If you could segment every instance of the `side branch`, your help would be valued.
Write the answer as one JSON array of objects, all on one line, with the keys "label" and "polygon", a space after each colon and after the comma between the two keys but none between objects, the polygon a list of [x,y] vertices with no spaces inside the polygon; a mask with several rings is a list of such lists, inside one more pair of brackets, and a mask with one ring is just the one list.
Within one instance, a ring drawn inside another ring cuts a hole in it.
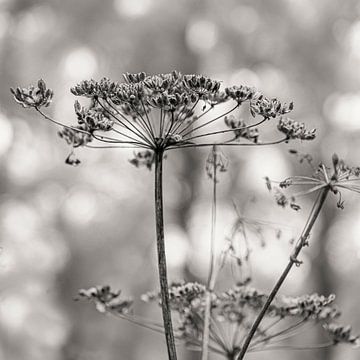
[{"label": "side branch", "polygon": [[313,208],[309,216],[308,220],[295,248],[285,269],[276,283],[269,296],[267,300],[256,319],[251,328],[237,357],[237,360],[241,360],[243,359],[254,336],[258,328],[268,309],[275,297],[294,264],[300,263],[297,258],[303,247],[307,244],[307,240],[314,225],[320,213],[329,192],[329,187],[327,187],[321,191],[317,199],[314,204]]}]

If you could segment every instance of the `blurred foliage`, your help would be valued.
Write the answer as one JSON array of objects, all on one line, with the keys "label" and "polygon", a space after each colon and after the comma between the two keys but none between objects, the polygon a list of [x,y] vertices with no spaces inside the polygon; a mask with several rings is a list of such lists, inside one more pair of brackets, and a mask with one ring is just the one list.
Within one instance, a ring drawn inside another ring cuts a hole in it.
[{"label": "blurred foliage", "polygon": [[[185,73],[203,73],[229,84],[236,83],[254,86],[287,102],[295,101],[294,118],[318,129],[318,139],[313,144],[299,145],[298,151],[313,153],[316,160],[329,158],[334,150],[354,165],[359,157],[360,75],[356,70],[360,61],[360,7],[358,1],[322,0],[314,2],[309,0],[249,1],[182,0],[170,2],[163,0],[0,0],[0,276],[1,286],[0,309],[0,359],[26,360],[108,360],[121,359],[166,358],[161,336],[99,314],[91,308],[72,301],[77,290],[97,283],[122,288],[125,294],[138,295],[157,286],[155,259],[152,202],[152,174],[129,166],[127,160],[133,153],[110,151],[83,151],[83,166],[73,169],[63,164],[66,147],[56,136],[56,129],[30,112],[22,112],[11,99],[9,87],[27,85],[42,77],[53,90],[56,98],[50,109],[55,117],[69,123],[73,121],[73,98],[68,89],[79,80],[107,76],[117,80],[126,71],[167,72],[176,69]],[[231,204],[232,200],[239,204],[244,215],[291,226],[282,240],[266,234],[267,247],[255,249],[252,267],[257,284],[266,291],[288,259],[290,232],[297,234],[308,204],[303,204],[304,211],[295,216],[292,212],[275,208],[264,186],[263,176],[281,179],[299,170],[284,146],[265,149],[227,151],[230,161],[229,175],[221,181],[219,205],[219,241],[231,232],[231,224],[236,215]],[[186,150],[173,155],[166,162],[165,200],[170,272],[173,278],[203,279],[207,272],[210,213],[210,187],[204,172],[206,152]],[[357,217],[359,205],[349,198],[342,213],[331,203],[318,238],[307,253],[304,267],[292,274],[285,291],[297,295],[306,291],[335,292],[344,314],[343,319],[359,329],[358,308],[360,248]],[[358,353],[339,347],[332,353],[312,352],[290,354],[294,358],[357,359]],[[154,318],[160,316],[155,308],[153,313],[139,304],[138,311]],[[275,352],[279,359],[287,359],[289,353]],[[262,353],[252,358],[265,359],[268,355]],[[222,280],[228,284],[232,277],[227,276]],[[254,196],[262,201],[251,201]]]}]

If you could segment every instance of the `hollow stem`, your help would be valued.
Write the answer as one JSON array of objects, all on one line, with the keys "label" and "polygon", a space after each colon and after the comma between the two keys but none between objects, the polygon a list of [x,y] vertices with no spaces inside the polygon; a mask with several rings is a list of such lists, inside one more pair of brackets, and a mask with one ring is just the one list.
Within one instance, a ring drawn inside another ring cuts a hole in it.
[{"label": "hollow stem", "polygon": [[177,360],[174,334],[172,325],[167,276],[166,256],[165,252],[164,231],[163,200],[162,177],[163,154],[163,150],[155,150],[155,205],[156,227],[158,262],[161,297],[161,304],[164,328],[169,360]]},{"label": "hollow stem", "polygon": [[241,360],[243,359],[254,336],[269,307],[274,299],[279,290],[289,273],[294,264],[297,264],[298,262],[297,258],[303,247],[307,244],[307,240],[314,225],[320,213],[329,192],[329,187],[325,187],[320,193],[309,216],[308,220],[286,267],[276,283],[273,288],[267,300],[253,324],[236,359],[237,360]]}]

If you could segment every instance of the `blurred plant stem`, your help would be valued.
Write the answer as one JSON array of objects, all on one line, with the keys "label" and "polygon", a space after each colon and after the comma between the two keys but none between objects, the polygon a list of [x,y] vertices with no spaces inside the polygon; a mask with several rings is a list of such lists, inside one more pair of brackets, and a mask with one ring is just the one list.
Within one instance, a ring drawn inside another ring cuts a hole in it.
[{"label": "blurred plant stem", "polygon": [[203,331],[202,352],[201,360],[207,360],[209,353],[210,322],[211,318],[211,300],[212,294],[214,290],[216,279],[217,273],[215,267],[216,267],[215,246],[216,223],[217,191],[217,157],[216,146],[214,145],[212,150],[213,162],[214,166],[213,167],[212,181],[213,185],[212,192],[212,198],[211,227],[210,250],[210,266],[207,284],[206,295],[206,302],[204,314],[204,327]]},{"label": "blurred plant stem", "polygon": [[162,173],[163,163],[163,157],[164,153],[162,149],[155,150],[155,205],[156,227],[157,242],[158,264],[160,285],[161,297],[161,305],[163,318],[164,330],[165,334],[169,360],[175,360],[177,359],[174,335],[171,317],[171,311],[169,301],[169,297],[166,260],[164,236],[164,226],[163,203],[163,185],[162,187],[163,179]]},{"label": "blurred plant stem", "polygon": [[287,265],[280,277],[273,288],[267,300],[253,324],[249,332],[239,353],[235,358],[237,360],[242,360],[244,357],[251,342],[251,341],[267,311],[294,264],[300,265],[301,263],[297,258],[301,251],[303,247],[308,245],[308,239],[311,231],[321,211],[326,199],[330,189],[330,186],[326,186],[319,194],[309,215],[308,219],[300,237]]},{"label": "blurred plant stem", "polygon": [[211,315],[211,297],[215,287],[217,272],[216,266],[215,247],[216,223],[216,199],[217,195],[216,188],[218,180],[217,179],[217,166],[218,162],[217,155],[217,148],[215,144],[212,149],[212,154],[213,168],[211,180],[213,185],[212,190],[212,197],[211,220],[210,250],[210,266],[207,284],[205,304],[203,338],[202,345],[201,360],[207,360],[209,356],[210,325]]}]

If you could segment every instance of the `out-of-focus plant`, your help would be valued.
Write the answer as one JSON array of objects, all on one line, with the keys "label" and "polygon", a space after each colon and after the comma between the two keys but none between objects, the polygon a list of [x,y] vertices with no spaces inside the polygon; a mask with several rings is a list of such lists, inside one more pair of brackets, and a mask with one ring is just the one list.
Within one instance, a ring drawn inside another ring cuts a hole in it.
[{"label": "out-of-focus plant", "polygon": [[[238,359],[243,359],[263,319],[267,313],[279,290],[289,273],[294,264],[299,267],[302,263],[298,257],[303,248],[309,245],[309,240],[310,234],[328,196],[331,193],[339,197],[337,204],[339,208],[343,209],[343,203],[341,193],[343,189],[356,192],[360,192],[360,187],[356,184],[360,179],[360,168],[349,166],[335,154],[332,156],[332,168],[328,168],[324,164],[320,164],[312,176],[298,176],[290,177],[279,183],[279,188],[287,188],[291,186],[307,186],[309,189],[291,195],[290,199],[278,189],[275,196],[278,204],[283,207],[289,205],[295,210],[299,210],[300,206],[296,202],[297,198],[313,193],[318,193],[304,228],[300,236],[290,257],[289,262],[271,291],[249,331],[240,349]],[[342,334],[345,341],[354,344],[359,345],[359,338],[355,336],[351,335],[349,326],[345,328],[332,324],[325,326],[333,338],[335,344],[340,342],[336,340],[336,333]],[[271,180],[266,178],[268,189],[272,190]]]},{"label": "out-of-focus plant", "polygon": [[[251,286],[251,277],[246,277],[228,290],[215,291],[215,284],[218,273],[229,259],[234,259],[240,268],[244,266],[243,259],[233,245],[235,235],[245,235],[245,226],[257,233],[267,224],[261,222],[246,220],[241,216],[236,219],[228,247],[224,250],[217,265],[212,247],[211,265],[207,284],[184,282],[172,283],[169,288],[171,310],[176,314],[175,338],[183,342],[189,349],[201,351],[203,356],[209,351],[222,355],[229,360],[243,359],[246,353],[278,349],[319,349],[340,344],[346,344],[358,347],[360,343],[360,337],[353,335],[349,325],[345,326],[336,322],[341,313],[334,303],[335,295],[324,296],[317,293],[295,297],[279,296],[278,291],[294,264],[299,267],[302,263],[298,258],[302,249],[309,245],[310,232],[316,221],[326,198],[331,193],[341,198],[340,189],[358,192],[359,168],[348,166],[334,154],[332,171],[322,163],[312,176],[296,176],[277,182],[266,179],[269,190],[279,190],[273,187],[276,183],[283,189],[292,186],[311,186],[308,190],[299,192],[288,197],[284,194],[275,193],[276,202],[281,206],[289,205],[296,210],[300,210],[296,202],[300,196],[318,192],[311,211],[301,234],[290,257],[289,262],[269,295]],[[112,314],[157,331],[162,331],[162,327],[129,312],[132,302],[125,298],[121,299],[120,292],[112,293],[109,287],[98,287],[80,291],[81,296],[95,303],[98,310]],[[207,160],[207,171],[213,182],[213,199],[211,244],[213,248],[216,213],[216,195],[217,171],[224,170],[225,161],[215,147]],[[326,339],[323,343],[297,346],[287,345],[287,341],[311,325],[318,325],[323,329]],[[161,294],[157,292],[148,292],[142,296],[142,301],[162,304]],[[247,262],[251,249],[246,249],[245,259]],[[343,208],[343,201],[339,200],[338,207]],[[103,296],[103,292],[113,294],[109,297]],[[113,297],[117,298],[113,303]]]},{"label": "out-of-focus plant", "polygon": [[[176,149],[204,147],[214,147],[208,162],[214,185],[214,202],[216,202],[217,171],[223,171],[225,167],[218,155],[219,146],[254,146],[275,145],[297,139],[304,140],[311,140],[315,138],[315,130],[307,130],[304,125],[284,116],[293,110],[293,103],[285,104],[274,98],[269,98],[252,88],[240,85],[221,89],[221,83],[201,75],[183,75],[176,71],[171,73],[150,76],[144,73],[124,74],[125,82],[114,82],[104,77],[101,81],[90,80],[83,81],[70,90],[74,95],[88,99],[88,106],[82,106],[79,101],[75,101],[74,107],[78,125],[70,126],[55,120],[42,110],[50,105],[54,93],[48,88],[43,80],[39,80],[37,86],[11,89],[14,99],[25,108],[33,108],[46,119],[62,127],[58,134],[72,147],[70,153],[66,160],[66,164],[77,165],[81,162],[74,153],[77,147],[98,148],[132,148],[136,151],[133,159],[129,161],[137,167],[144,166],[150,169],[155,168],[155,205],[158,263],[160,283],[160,295],[164,329],[169,359],[176,360],[175,340],[171,316],[171,292],[168,287],[164,236],[163,191],[163,162],[165,154]],[[130,301],[120,300],[119,293],[114,293],[108,288],[96,288],[89,292],[83,291],[82,295],[88,298],[95,299],[98,309],[115,311],[125,317]],[[211,269],[206,291],[206,305],[205,324],[203,328],[203,358],[207,357],[208,341],[211,334],[212,298],[214,291],[214,277]],[[281,134],[278,138],[262,141],[259,126],[273,119],[277,122],[274,128]],[[235,113],[241,107],[246,107],[251,116],[248,120],[240,119]],[[323,197],[318,202],[319,212],[331,185],[325,185],[322,191]],[[240,349],[245,352],[254,333]],[[221,130],[214,129],[213,125],[223,125]],[[213,214],[213,228],[216,220],[214,205]],[[297,261],[296,255],[292,257],[291,265]],[[272,301],[271,296],[264,306],[269,306]],[[256,332],[258,325],[249,333]]]}]

